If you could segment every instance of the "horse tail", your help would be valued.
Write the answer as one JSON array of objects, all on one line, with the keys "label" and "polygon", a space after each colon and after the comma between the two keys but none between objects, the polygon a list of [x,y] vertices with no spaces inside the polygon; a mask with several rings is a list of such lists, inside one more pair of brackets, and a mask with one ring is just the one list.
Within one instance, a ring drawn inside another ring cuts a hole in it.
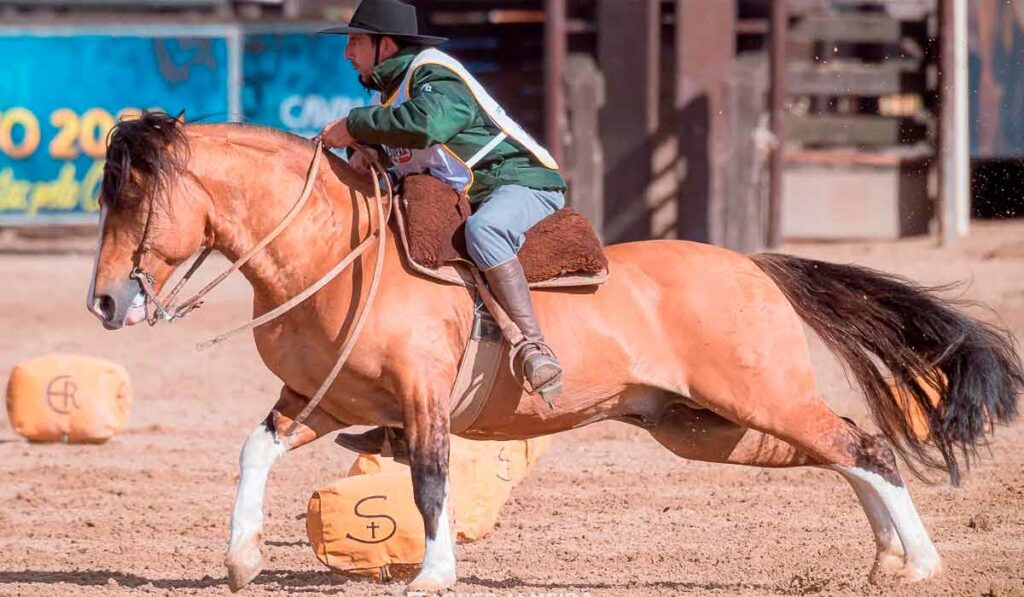
[{"label": "horse tail", "polygon": [[[947,471],[952,485],[959,485],[961,461],[968,467],[996,423],[1008,423],[1018,415],[1018,401],[1024,390],[1024,371],[1009,330],[971,318],[957,309],[971,303],[941,298],[938,293],[951,287],[923,287],[905,278],[854,265],[841,265],[768,252],[752,256],[752,261],[778,285],[798,313],[852,373],[866,396],[874,422],[918,477],[927,480],[920,467]],[[923,421],[915,425],[913,414],[921,414]],[[885,370],[893,380],[887,383]]]}]

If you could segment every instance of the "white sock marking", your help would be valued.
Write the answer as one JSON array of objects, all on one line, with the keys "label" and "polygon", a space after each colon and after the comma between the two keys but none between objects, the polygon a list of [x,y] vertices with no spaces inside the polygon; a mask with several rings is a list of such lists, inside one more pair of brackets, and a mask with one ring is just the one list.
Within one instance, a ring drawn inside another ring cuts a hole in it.
[{"label": "white sock marking", "polygon": [[249,435],[240,453],[240,476],[236,498],[231,520],[231,534],[228,552],[232,553],[242,542],[262,531],[263,523],[263,506],[266,484],[271,466],[289,449],[283,443],[276,441],[274,436],[264,423],[260,423]]},{"label": "white sock marking", "polygon": [[904,550],[895,527],[882,500],[874,493],[866,482],[854,475],[844,475],[855,492],[864,510],[874,534],[879,553],[903,555]]},{"label": "white sock marking", "polygon": [[886,511],[904,547],[907,565],[913,568],[914,573],[924,578],[934,573],[940,567],[940,558],[917,512],[906,487],[894,485],[875,472],[855,467],[845,467],[836,464],[833,468],[848,478],[860,483],[863,490],[875,496]]},{"label": "white sock marking", "polygon": [[438,579],[448,579],[453,580],[456,576],[456,567],[455,544],[449,516],[449,487],[446,479],[445,491],[442,510],[437,523],[437,536],[432,539],[427,537],[426,541],[424,558],[419,576],[427,576]]}]

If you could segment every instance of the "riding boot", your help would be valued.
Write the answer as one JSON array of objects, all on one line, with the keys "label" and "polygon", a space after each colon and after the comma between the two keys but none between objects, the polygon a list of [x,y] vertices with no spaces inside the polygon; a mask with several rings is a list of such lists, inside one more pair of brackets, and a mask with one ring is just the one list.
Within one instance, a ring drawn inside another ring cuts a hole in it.
[{"label": "riding boot", "polygon": [[484,272],[491,291],[498,302],[505,310],[509,317],[518,327],[524,336],[523,345],[517,347],[522,364],[523,376],[534,391],[538,391],[550,405],[554,399],[562,390],[562,369],[556,357],[546,344],[535,317],[528,283],[523,269],[518,259],[514,258]]}]

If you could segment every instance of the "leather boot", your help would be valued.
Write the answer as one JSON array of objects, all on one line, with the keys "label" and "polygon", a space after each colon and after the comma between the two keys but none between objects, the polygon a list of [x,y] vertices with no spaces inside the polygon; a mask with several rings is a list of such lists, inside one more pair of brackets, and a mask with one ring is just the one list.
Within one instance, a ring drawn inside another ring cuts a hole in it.
[{"label": "leather boot", "polygon": [[532,389],[538,391],[550,405],[561,390],[562,369],[556,357],[544,343],[544,339],[535,317],[528,283],[523,269],[518,259],[514,259],[485,271],[484,274],[493,295],[522,333],[525,339],[519,355],[521,359],[523,374]]}]

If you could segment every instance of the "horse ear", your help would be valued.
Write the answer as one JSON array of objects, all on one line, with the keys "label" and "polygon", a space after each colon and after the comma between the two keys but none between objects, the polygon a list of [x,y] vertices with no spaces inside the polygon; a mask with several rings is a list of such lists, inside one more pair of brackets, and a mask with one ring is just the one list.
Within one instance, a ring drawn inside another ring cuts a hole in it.
[{"label": "horse ear", "polygon": [[175,120],[178,124],[185,124],[185,111],[184,109],[179,112],[179,113]]}]

